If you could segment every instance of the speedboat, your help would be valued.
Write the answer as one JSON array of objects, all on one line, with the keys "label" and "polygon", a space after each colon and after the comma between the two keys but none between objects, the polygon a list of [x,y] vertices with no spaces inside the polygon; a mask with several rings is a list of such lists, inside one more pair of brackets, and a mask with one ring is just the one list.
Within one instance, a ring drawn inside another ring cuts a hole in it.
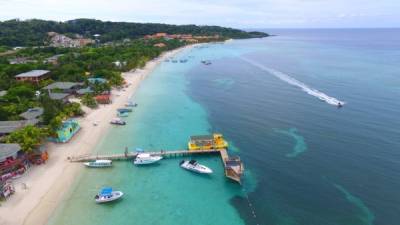
[{"label": "speedboat", "polygon": [[201,61],[204,65],[211,65],[212,64],[210,60],[205,60]]},{"label": "speedboat", "polygon": [[114,190],[110,187],[105,187],[107,188],[103,188],[95,197],[96,204],[97,203],[104,203],[113,201],[118,199],[122,197],[123,196],[123,192],[119,191],[112,191]]},{"label": "speedboat", "polygon": [[110,122],[111,124],[118,125],[126,125],[126,122],[124,121],[120,118],[113,118]]},{"label": "speedboat", "polygon": [[203,174],[210,174],[214,172],[209,168],[205,166],[200,164],[195,160],[183,160],[180,162],[180,166],[185,169],[195,172]]},{"label": "speedboat", "polygon": [[86,166],[89,167],[96,168],[111,167],[112,165],[112,161],[110,160],[96,160],[94,161],[82,163]]},{"label": "speedboat", "polygon": [[163,157],[161,156],[157,156],[146,153],[138,153],[138,154],[135,159],[134,162],[135,165],[139,165],[150,164],[160,161]]}]

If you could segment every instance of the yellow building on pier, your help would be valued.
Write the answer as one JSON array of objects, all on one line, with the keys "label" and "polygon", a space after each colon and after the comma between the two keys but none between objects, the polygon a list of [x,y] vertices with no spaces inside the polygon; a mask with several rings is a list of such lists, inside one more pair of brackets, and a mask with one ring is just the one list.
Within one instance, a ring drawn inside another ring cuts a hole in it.
[{"label": "yellow building on pier", "polygon": [[228,142],[224,140],[223,135],[218,133],[215,133],[211,135],[205,135],[191,136],[189,141],[188,144],[188,148],[190,151],[194,150],[198,150],[219,149],[226,149],[228,146]]}]

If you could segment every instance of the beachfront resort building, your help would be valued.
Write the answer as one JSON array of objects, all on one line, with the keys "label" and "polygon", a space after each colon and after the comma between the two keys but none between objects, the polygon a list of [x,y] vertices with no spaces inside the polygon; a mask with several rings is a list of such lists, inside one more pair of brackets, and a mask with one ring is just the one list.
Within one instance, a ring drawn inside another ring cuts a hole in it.
[{"label": "beachfront resort building", "polygon": [[103,78],[89,78],[87,79],[89,83],[89,84],[93,84],[100,83],[98,84],[102,83],[101,84],[109,82],[105,79]]},{"label": "beachfront resort building", "polygon": [[50,71],[46,70],[34,70],[27,72],[16,75],[15,77],[17,81],[23,81],[32,83],[37,84],[41,81],[46,79],[49,77],[50,73]]},{"label": "beachfront resort building", "polygon": [[72,96],[68,93],[51,93],[53,92],[49,93],[49,95],[50,99],[54,100],[58,100],[63,102],[65,104],[69,102],[69,97]]},{"label": "beachfront resort building", "polygon": [[25,127],[29,125],[36,125],[40,122],[39,121],[38,119],[31,119],[27,120],[11,121],[0,121],[0,137],[7,135],[17,130]]},{"label": "beachfront resort building", "polygon": [[55,82],[51,84],[43,88],[43,89],[48,91],[50,93],[54,92],[58,93],[62,93],[75,94],[77,91],[78,90],[83,87],[83,83],[69,82]]},{"label": "beachfront resort building", "polygon": [[103,95],[99,95],[95,96],[95,99],[98,104],[110,104],[112,103],[111,96],[110,94],[101,94]]},{"label": "beachfront resort building", "polygon": [[54,142],[61,143],[65,143],[69,141],[80,129],[81,128],[79,122],[73,119],[69,119],[69,120],[63,122],[62,126],[56,131],[54,136],[50,137],[49,140]]},{"label": "beachfront resort building", "polygon": [[44,109],[40,107],[29,108],[26,112],[20,114],[19,116],[25,119],[26,120],[33,120],[38,119],[43,115],[44,111]]},{"label": "beachfront resort building", "polygon": [[9,179],[18,175],[22,174],[26,171],[28,163],[26,159],[23,155],[20,154],[21,148],[19,144],[0,144],[0,181],[4,182]]}]

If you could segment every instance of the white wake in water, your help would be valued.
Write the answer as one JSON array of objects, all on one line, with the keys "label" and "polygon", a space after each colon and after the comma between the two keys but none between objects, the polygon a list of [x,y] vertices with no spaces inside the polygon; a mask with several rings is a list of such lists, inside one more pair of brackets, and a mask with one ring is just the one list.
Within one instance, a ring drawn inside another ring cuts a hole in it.
[{"label": "white wake in water", "polygon": [[322,92],[316,89],[310,87],[305,84],[286,74],[277,70],[269,68],[263,65],[258,63],[242,57],[242,59],[250,64],[255,66],[273,75],[281,80],[286,82],[294,86],[296,86],[300,88],[305,92],[310,95],[316,97],[321,100],[329,104],[337,106],[340,104],[344,106],[345,102],[341,101]]}]

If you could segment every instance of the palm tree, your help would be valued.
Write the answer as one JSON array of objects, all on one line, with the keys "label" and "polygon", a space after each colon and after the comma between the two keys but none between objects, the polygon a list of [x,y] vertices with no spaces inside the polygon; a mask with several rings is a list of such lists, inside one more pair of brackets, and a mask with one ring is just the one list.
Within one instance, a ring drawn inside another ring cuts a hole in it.
[{"label": "palm tree", "polygon": [[20,144],[21,148],[24,152],[31,152],[35,149],[40,145],[41,145],[45,137],[47,137],[48,133],[46,129],[36,127],[32,125],[30,125],[23,128],[12,133],[6,137],[6,142],[9,143],[16,143]]}]

